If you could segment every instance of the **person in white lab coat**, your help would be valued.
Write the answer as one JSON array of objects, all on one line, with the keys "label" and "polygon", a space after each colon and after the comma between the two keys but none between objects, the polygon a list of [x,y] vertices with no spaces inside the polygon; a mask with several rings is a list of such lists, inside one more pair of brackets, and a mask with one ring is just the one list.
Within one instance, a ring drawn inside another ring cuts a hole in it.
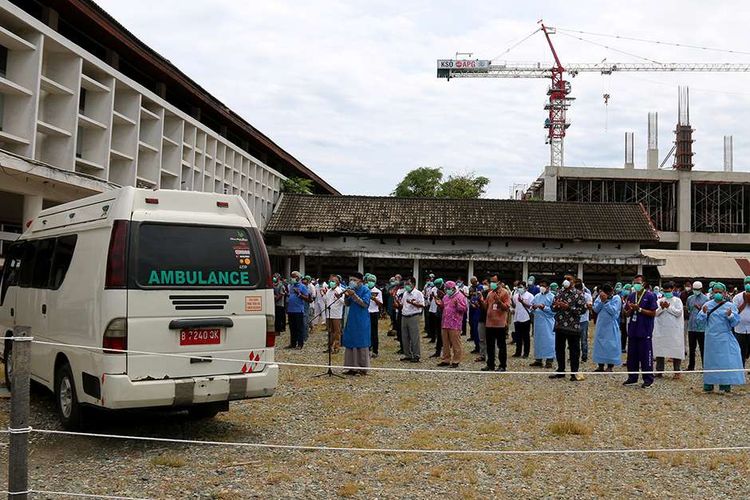
[{"label": "person in white lab coat", "polygon": [[[658,301],[658,308],[656,312],[653,335],[653,354],[656,359],[656,372],[664,371],[666,358],[672,359],[675,372],[679,372],[682,359],[685,355],[684,330],[683,307],[681,299],[673,293],[674,285],[671,281],[663,285],[662,292],[663,296]],[[675,373],[674,379],[682,378],[679,373]],[[662,377],[662,374],[657,374],[656,377]]]}]

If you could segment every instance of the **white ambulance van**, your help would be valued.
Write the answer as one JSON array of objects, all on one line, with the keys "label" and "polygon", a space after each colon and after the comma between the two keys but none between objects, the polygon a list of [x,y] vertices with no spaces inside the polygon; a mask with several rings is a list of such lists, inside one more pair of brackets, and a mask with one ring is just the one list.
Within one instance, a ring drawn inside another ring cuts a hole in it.
[{"label": "white ambulance van", "polygon": [[[228,409],[228,401],[273,395],[278,382],[278,365],[274,364],[274,305],[270,266],[263,239],[244,200],[236,196],[182,191],[123,188],[44,210],[7,252],[0,293],[0,334],[11,337],[14,326],[29,326],[34,340],[31,350],[31,378],[53,391],[61,423],[67,428],[81,428],[86,406],[114,409],[156,407],[186,408],[195,417],[209,417]],[[11,380],[12,340],[2,341],[7,380]]]}]

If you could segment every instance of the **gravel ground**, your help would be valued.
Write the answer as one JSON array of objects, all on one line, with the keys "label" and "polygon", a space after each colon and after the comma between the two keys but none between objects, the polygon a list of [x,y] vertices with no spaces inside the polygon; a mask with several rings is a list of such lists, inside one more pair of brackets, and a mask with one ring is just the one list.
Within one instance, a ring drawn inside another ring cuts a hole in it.
[{"label": "gravel ground", "polygon": [[[659,379],[651,390],[620,386],[624,376],[590,376],[578,383],[537,376],[378,372],[358,378],[310,378],[321,369],[283,367],[279,389],[273,398],[232,403],[230,411],[211,420],[190,421],[183,414],[142,412],[99,413],[92,431],[189,439],[357,447],[484,450],[511,450],[694,447],[750,445],[747,411],[750,391],[741,387],[729,396],[702,394],[700,375],[687,375],[681,380]],[[750,487],[750,452],[545,456],[438,455],[291,451],[158,443],[33,434],[30,459],[31,487],[37,489],[160,498],[434,498],[438,495],[454,498],[589,498],[614,497],[747,498]],[[279,361],[324,363],[325,335],[315,332],[304,351],[278,350]],[[32,426],[57,430],[51,397],[40,390],[32,394]],[[381,354],[374,366],[400,366],[396,340],[381,333]],[[0,427],[7,426],[9,400],[0,400]],[[509,370],[527,370],[528,360],[510,359]],[[462,369],[477,369],[482,366],[466,353]],[[7,438],[0,438],[0,462],[7,463]],[[422,362],[419,368],[433,368],[435,361]],[[432,344],[424,343],[423,353],[432,353]],[[0,480],[5,486],[7,470],[3,466]],[[343,356],[337,355],[333,363],[342,364]],[[286,334],[278,340],[282,346],[288,339]]]}]

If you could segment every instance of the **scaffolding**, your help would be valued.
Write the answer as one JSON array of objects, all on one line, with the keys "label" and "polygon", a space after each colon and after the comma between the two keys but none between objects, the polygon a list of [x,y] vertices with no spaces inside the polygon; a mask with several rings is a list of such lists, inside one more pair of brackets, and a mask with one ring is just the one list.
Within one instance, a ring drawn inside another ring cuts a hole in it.
[{"label": "scaffolding", "polygon": [[657,230],[662,231],[677,231],[677,183],[673,181],[647,181],[631,179],[594,179],[558,178],[558,201],[590,203],[639,203],[643,205]]},{"label": "scaffolding", "polygon": [[692,182],[692,231],[706,233],[748,233],[750,228],[748,224],[750,220],[750,184],[706,183],[700,183]]}]

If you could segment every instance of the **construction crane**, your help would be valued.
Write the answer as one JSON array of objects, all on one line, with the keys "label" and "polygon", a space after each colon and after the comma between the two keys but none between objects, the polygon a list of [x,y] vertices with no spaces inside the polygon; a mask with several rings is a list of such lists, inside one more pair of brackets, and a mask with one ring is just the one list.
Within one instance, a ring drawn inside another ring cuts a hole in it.
[{"label": "construction crane", "polygon": [[539,21],[540,28],[531,34],[542,30],[554,58],[554,62],[552,66],[541,63],[525,64],[493,64],[492,60],[468,59],[437,59],[437,77],[449,80],[453,78],[547,78],[552,80],[547,93],[549,98],[544,108],[549,112],[544,126],[547,130],[546,143],[550,144],[550,166],[563,166],[564,140],[569,123],[565,115],[574,98],[570,97],[571,85],[565,78],[565,72],[573,78],[580,73],[599,73],[603,75],[610,75],[617,72],[750,72],[750,63],[660,63],[655,61],[646,63],[615,63],[605,62],[562,65],[550,36],[556,33],[556,29]]}]

